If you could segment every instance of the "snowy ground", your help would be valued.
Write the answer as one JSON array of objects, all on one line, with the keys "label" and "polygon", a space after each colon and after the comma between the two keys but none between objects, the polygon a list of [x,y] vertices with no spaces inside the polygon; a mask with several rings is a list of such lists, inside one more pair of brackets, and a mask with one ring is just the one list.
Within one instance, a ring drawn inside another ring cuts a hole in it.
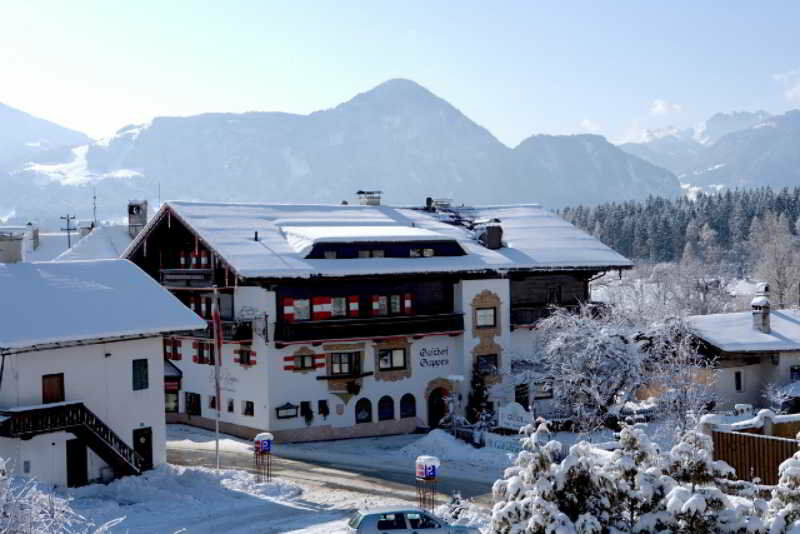
[{"label": "snowy ground", "polygon": [[[293,444],[279,444],[273,446],[273,453],[278,456],[297,460],[350,463],[361,463],[367,457],[372,464],[412,471],[416,457],[422,455],[434,455],[442,460],[441,475],[489,483],[501,477],[505,468],[512,464],[508,453],[493,449],[476,449],[439,429],[425,435],[417,434]],[[214,437],[212,432],[184,425],[168,425],[167,438],[169,448],[214,450]],[[220,442],[222,450],[232,452],[251,452],[249,441],[227,436]]]}]

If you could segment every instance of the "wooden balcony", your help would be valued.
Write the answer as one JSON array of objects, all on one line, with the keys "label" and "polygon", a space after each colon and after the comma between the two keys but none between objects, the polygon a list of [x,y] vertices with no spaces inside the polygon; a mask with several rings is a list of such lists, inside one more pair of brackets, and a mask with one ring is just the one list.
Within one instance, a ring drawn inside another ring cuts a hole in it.
[{"label": "wooden balcony", "polygon": [[464,327],[463,314],[457,313],[445,313],[447,314],[361,318],[291,322],[277,322],[275,330],[275,343],[284,343],[346,339],[362,339],[374,337],[380,337],[440,333],[457,334],[463,332]]},{"label": "wooden balcony", "polygon": [[213,283],[213,271],[210,269],[192,268],[194,269],[161,269],[160,274],[160,283],[166,287],[211,287]]},{"label": "wooden balcony", "polygon": [[[222,327],[223,341],[237,341],[242,342],[253,340],[253,321],[236,321],[222,320]],[[209,320],[207,323],[207,328],[202,330],[186,331],[179,333],[179,335],[209,340],[213,339],[213,322]]]}]

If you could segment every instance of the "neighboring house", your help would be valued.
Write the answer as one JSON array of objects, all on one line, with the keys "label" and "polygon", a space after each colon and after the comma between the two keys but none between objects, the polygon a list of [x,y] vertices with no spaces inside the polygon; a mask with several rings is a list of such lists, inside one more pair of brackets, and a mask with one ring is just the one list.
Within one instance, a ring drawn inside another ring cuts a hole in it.
[{"label": "neighboring house", "polygon": [[0,457],[10,459],[17,473],[57,485],[78,486],[94,480],[108,480],[116,475],[135,474],[166,461],[165,448],[163,334],[206,327],[203,321],[128,260],[119,260],[0,264],[0,291],[4,303],[0,314]]},{"label": "neighboring house", "polygon": [[128,203],[128,224],[102,224],[95,226],[92,222],[82,221],[78,223],[78,231],[75,244],[55,258],[55,261],[68,261],[119,258],[137,234],[147,222],[148,210],[148,201],[134,201]]},{"label": "neighboring house", "polygon": [[768,298],[764,296],[758,296],[751,301],[752,311],[688,317],[688,322],[692,331],[704,344],[703,351],[717,359],[717,371],[714,386],[718,397],[717,406],[727,409],[733,408],[735,404],[750,404],[754,406],[765,406],[769,404],[763,397],[764,387],[771,383],[781,386],[800,380],[800,310],[772,310]]},{"label": "neighboring house", "polygon": [[[478,365],[492,383],[508,372],[515,357],[532,353],[532,330],[551,305],[573,306],[589,300],[589,280],[602,271],[630,268],[631,262],[552,213],[536,205],[458,208],[432,203],[420,209],[381,206],[377,195],[365,194],[366,205],[303,205],[191,202],[166,202],[124,254],[200,315],[211,320],[213,285],[220,289],[224,339],[222,354],[216,356],[209,328],[203,336],[177,335],[165,340],[165,356],[181,370],[180,392],[168,392],[169,420],[212,428],[220,405],[223,431],[248,437],[266,429],[283,441],[301,441],[398,433],[437,425],[448,410],[446,399],[451,398],[460,414],[466,403],[473,365]],[[222,400],[214,396],[213,363],[222,356]],[[527,406],[527,388],[517,388],[516,400]]]}]

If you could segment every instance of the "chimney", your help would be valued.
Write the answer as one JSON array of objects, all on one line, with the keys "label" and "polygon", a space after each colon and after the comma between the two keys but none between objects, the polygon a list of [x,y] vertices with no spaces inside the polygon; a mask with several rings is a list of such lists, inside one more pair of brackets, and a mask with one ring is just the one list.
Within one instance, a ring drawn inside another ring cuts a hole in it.
[{"label": "chimney", "polygon": [[756,297],[751,301],[753,324],[753,328],[758,331],[769,334],[771,332],[770,319],[770,302],[766,295],[761,295]]},{"label": "chimney", "polygon": [[0,231],[0,263],[18,263],[23,261],[23,234],[11,232],[4,232]]},{"label": "chimney", "polygon": [[148,217],[148,202],[144,200],[139,201],[133,200],[128,202],[128,217],[129,235],[134,239],[146,224]]},{"label": "chimney", "polygon": [[360,204],[368,206],[381,206],[381,199],[382,191],[378,190],[364,191],[366,190],[360,190],[355,193],[358,195]]}]

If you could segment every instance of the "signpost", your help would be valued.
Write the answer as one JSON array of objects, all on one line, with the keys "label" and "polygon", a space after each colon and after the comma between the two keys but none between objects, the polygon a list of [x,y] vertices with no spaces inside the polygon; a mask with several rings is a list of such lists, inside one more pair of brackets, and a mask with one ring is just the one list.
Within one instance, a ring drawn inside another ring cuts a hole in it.
[{"label": "signpost", "polygon": [[531,415],[521,404],[514,402],[512,402],[503,406],[498,409],[498,427],[517,431],[522,427],[530,423],[531,421]]},{"label": "signpost", "polygon": [[423,509],[433,510],[436,505],[436,485],[440,463],[439,458],[432,456],[419,456],[416,460],[415,464],[416,484],[418,497],[419,507]]},{"label": "signpost", "polygon": [[268,432],[264,432],[255,436],[254,441],[254,457],[255,469],[261,483],[262,481],[271,482],[271,448],[274,438],[272,434]]}]

